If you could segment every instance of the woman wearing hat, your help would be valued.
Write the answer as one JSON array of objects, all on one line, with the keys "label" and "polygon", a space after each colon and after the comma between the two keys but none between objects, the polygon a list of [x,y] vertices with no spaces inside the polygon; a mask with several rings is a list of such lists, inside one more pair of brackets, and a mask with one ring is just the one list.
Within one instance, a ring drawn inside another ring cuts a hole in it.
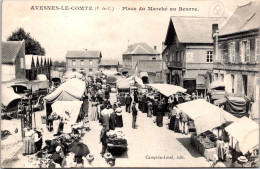
[{"label": "woman wearing hat", "polygon": [[58,164],[62,167],[64,167],[65,163],[65,156],[61,147],[62,146],[58,146],[57,145],[56,150],[53,154],[53,161],[57,164]]},{"label": "woman wearing hat", "polygon": [[119,107],[115,110],[116,112],[116,127],[123,127],[122,111],[122,109],[123,108]]},{"label": "woman wearing hat", "polygon": [[43,141],[42,140],[42,134],[40,130],[35,128],[34,131],[35,131],[34,135],[35,149],[36,152],[40,151],[42,146]]},{"label": "woman wearing hat", "polygon": [[30,127],[25,127],[24,130],[25,136],[23,140],[23,155],[27,155],[35,153],[34,135],[34,131],[29,128]]}]

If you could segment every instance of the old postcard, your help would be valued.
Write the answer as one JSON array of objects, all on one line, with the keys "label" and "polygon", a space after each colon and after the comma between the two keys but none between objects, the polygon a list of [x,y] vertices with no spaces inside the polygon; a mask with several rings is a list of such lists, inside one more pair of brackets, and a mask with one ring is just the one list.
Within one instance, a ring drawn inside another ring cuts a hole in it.
[{"label": "old postcard", "polygon": [[23,0],[2,0],[1,84],[1,168],[76,168],[101,167],[259,167],[259,70],[260,48],[259,39],[260,1],[238,0],[163,0],[106,1],[102,0],[79,1]]}]

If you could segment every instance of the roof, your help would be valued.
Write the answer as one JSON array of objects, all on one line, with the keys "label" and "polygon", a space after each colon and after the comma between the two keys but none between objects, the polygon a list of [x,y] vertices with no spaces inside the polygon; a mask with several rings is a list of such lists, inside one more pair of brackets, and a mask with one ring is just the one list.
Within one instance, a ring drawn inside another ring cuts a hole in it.
[{"label": "roof", "polygon": [[[4,41],[6,42],[2,42],[2,62],[3,64],[7,64],[14,63],[15,61],[15,59],[18,53],[25,42],[23,41]],[[24,50],[25,52],[25,48],[24,46]]]},{"label": "roof", "polygon": [[123,55],[127,55],[132,54],[137,55],[144,54],[155,55],[159,55],[159,53],[151,47],[145,43],[135,43],[131,45],[130,45],[127,50],[123,53]]},{"label": "roof", "polygon": [[137,66],[139,72],[154,72],[161,71],[162,69],[162,61],[160,60],[139,60],[136,65],[136,68]]},{"label": "roof", "polygon": [[117,60],[101,60],[101,64],[100,62],[99,66],[118,66],[119,65],[119,61]]},{"label": "roof", "polygon": [[66,58],[100,58],[102,57],[101,52],[102,51],[96,51],[80,50],[69,50],[68,52],[67,50]]},{"label": "roof", "polygon": [[242,32],[254,29],[259,29],[260,25],[259,23],[260,15],[259,8],[260,10],[260,2],[251,2],[243,6],[238,7],[234,13],[227,21],[225,25],[219,30],[219,34],[220,36],[223,35],[235,33]]},{"label": "roof", "polygon": [[173,32],[176,32],[177,37],[180,43],[213,43],[212,32],[212,24],[219,24],[219,25],[224,22],[226,18],[222,17],[221,18],[211,17],[203,17],[179,16],[172,16],[170,22],[167,33],[165,42],[169,37],[167,36],[173,36]]}]

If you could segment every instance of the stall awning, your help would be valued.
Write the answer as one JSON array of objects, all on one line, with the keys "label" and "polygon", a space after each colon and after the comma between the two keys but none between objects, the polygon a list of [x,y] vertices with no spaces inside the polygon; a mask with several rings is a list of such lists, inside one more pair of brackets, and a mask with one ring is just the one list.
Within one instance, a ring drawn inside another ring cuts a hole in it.
[{"label": "stall awning", "polygon": [[69,79],[69,80],[59,86],[56,90],[45,97],[44,98],[47,102],[62,101],[69,101],[76,100],[80,99],[83,95],[85,91],[86,87],[84,82],[82,80],[76,79]]},{"label": "stall awning", "polygon": [[49,88],[49,86],[48,81],[32,80],[34,81],[30,81],[18,82],[11,86],[19,86],[19,85],[27,87],[27,89],[32,90],[32,92],[34,92],[40,89],[45,89]]},{"label": "stall awning", "polygon": [[223,81],[217,80],[215,81],[213,81],[209,86],[209,90],[220,87],[225,87],[225,83]]},{"label": "stall awning", "polygon": [[77,72],[73,72],[69,71],[65,73],[64,78],[67,79],[76,78],[80,79],[84,76],[83,75]]},{"label": "stall awning", "polygon": [[9,87],[2,85],[2,91],[1,102],[5,107],[9,107],[7,106],[12,102],[16,100],[20,100],[21,98],[21,96],[15,93],[13,89]]},{"label": "stall awning", "polygon": [[186,89],[185,89],[180,86],[173,85],[167,84],[148,84],[146,85],[150,86],[154,89],[158,90],[159,92],[167,97],[168,97],[175,94],[180,93],[184,93],[188,90]]},{"label": "stall awning", "polygon": [[37,78],[35,78],[39,81],[47,81],[48,80],[46,76],[47,75],[41,74],[37,75]]},{"label": "stall awning", "polygon": [[140,72],[140,76],[141,78],[144,77],[149,77],[147,72]]},{"label": "stall awning", "polygon": [[130,89],[130,81],[129,83],[128,79],[121,78],[123,79],[118,79],[116,83],[118,89]]},{"label": "stall awning", "polygon": [[58,115],[67,119],[71,124],[76,123],[80,110],[81,106],[83,102],[81,101],[56,101],[56,102],[52,104],[52,108],[53,112],[54,112]]},{"label": "stall awning", "polygon": [[233,122],[238,120],[238,118],[218,107],[202,99],[199,99],[195,100],[180,104],[176,107],[183,113],[184,113],[194,120],[197,133],[198,134],[202,133],[208,130],[211,130],[222,125],[223,124],[227,122]]},{"label": "stall awning", "polygon": [[232,124],[225,128],[226,131],[234,138],[239,142],[239,148],[242,153],[245,154],[249,151],[252,151],[252,148],[257,147],[255,146],[259,145],[259,127],[257,123],[246,117],[243,117],[236,122]]}]

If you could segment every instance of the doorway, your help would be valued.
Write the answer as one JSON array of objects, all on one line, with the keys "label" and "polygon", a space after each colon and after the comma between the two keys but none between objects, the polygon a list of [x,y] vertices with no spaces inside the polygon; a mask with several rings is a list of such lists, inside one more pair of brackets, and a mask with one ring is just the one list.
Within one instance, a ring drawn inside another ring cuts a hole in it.
[{"label": "doorway", "polygon": [[247,94],[247,84],[248,86],[247,82],[248,84],[248,79],[247,75],[242,75],[243,83],[243,87],[242,85],[244,93],[246,96]]}]

